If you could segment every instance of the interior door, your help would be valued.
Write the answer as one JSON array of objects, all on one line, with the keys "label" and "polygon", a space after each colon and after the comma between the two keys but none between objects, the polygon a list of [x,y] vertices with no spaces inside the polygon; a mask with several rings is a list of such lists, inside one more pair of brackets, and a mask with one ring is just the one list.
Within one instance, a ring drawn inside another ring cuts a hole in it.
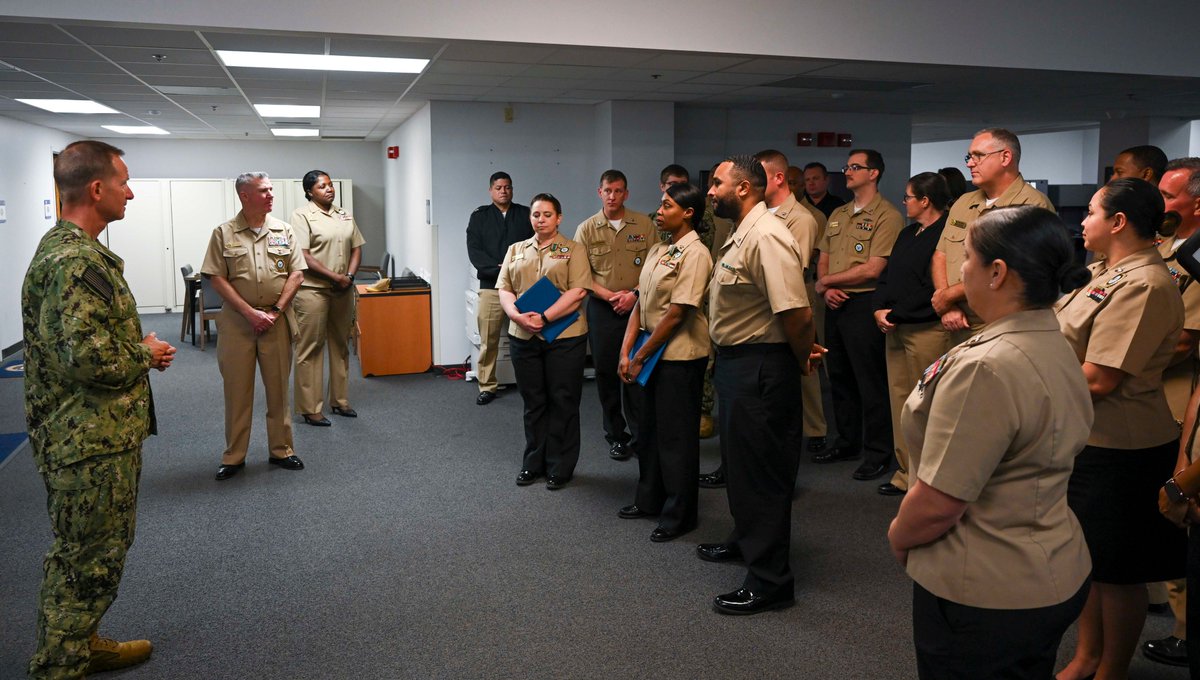
[{"label": "interior door", "polygon": [[164,264],[170,261],[170,246],[164,234],[165,226],[162,182],[155,180],[131,180],[129,184],[135,198],[128,202],[124,219],[111,223],[106,229],[109,247],[125,261],[124,276],[136,300],[139,309],[173,307],[173,287]]},{"label": "interior door", "polygon": [[170,180],[170,191],[173,250],[173,266],[176,304],[182,305],[185,292],[179,272],[182,265],[191,265],[195,271],[200,271],[214,229],[235,215],[237,211],[226,207],[226,182],[222,180]]}]

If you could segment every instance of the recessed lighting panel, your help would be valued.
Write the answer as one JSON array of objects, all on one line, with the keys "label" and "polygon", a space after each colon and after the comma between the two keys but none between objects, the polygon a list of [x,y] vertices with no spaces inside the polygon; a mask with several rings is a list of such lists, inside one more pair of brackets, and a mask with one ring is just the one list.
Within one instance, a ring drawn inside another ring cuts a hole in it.
[{"label": "recessed lighting panel", "polygon": [[103,128],[120,134],[137,135],[167,135],[170,133],[155,126],[133,126],[111,125],[102,125]]},{"label": "recessed lighting panel", "polygon": [[315,137],[319,136],[319,129],[287,128],[271,128],[271,132],[276,136],[283,137]]},{"label": "recessed lighting panel", "polygon": [[226,66],[237,67],[269,68],[390,73],[420,73],[430,61],[426,59],[303,54],[217,50],[218,55]]},{"label": "recessed lighting panel", "polygon": [[261,116],[276,118],[319,118],[321,114],[321,107],[316,105],[289,105],[255,104],[255,108]]},{"label": "recessed lighting panel", "polygon": [[56,113],[101,114],[115,114],[120,112],[91,100],[49,99],[16,99],[16,101],[48,111]]}]

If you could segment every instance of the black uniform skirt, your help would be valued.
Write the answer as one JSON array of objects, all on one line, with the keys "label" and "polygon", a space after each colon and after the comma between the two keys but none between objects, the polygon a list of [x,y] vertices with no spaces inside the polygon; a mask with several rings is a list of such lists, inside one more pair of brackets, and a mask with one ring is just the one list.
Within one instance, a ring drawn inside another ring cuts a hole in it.
[{"label": "black uniform skirt", "polygon": [[1113,584],[1132,584],[1181,579],[1186,573],[1187,534],[1158,513],[1158,490],[1172,474],[1179,446],[1178,440],[1160,446],[1134,450],[1112,449],[1088,446],[1077,456],[1068,489],[1068,503],[1081,523],[1093,564],[1092,581]]}]

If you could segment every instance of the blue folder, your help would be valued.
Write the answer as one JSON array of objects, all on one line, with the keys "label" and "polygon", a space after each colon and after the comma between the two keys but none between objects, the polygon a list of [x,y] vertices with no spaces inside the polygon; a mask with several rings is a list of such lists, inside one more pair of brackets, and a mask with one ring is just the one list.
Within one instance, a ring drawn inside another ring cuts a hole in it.
[{"label": "blue folder", "polygon": [[[644,362],[643,366],[636,379],[637,383],[643,387],[645,387],[654,368],[661,357],[668,343],[664,343]],[[642,330],[641,329],[628,357],[631,361],[636,352],[642,347],[651,335],[650,331]]]},{"label": "blue folder", "polygon": [[[548,278],[543,276],[514,302],[518,310],[523,313],[533,312],[542,314],[560,299],[561,294]],[[575,311],[544,326],[541,334],[546,342],[551,343],[579,317],[579,312]]]}]

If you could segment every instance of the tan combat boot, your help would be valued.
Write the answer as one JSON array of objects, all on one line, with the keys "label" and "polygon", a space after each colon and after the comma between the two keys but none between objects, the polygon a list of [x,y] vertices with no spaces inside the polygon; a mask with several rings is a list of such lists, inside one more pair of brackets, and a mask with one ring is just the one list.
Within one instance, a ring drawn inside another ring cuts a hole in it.
[{"label": "tan combat boot", "polygon": [[86,672],[89,675],[95,673],[120,669],[142,663],[150,657],[152,650],[152,644],[147,640],[137,640],[121,642],[94,634],[90,639],[90,658]]},{"label": "tan combat boot", "polygon": [[714,436],[714,421],[712,416],[708,415],[701,415],[699,431],[699,437],[702,439],[710,438]]}]

